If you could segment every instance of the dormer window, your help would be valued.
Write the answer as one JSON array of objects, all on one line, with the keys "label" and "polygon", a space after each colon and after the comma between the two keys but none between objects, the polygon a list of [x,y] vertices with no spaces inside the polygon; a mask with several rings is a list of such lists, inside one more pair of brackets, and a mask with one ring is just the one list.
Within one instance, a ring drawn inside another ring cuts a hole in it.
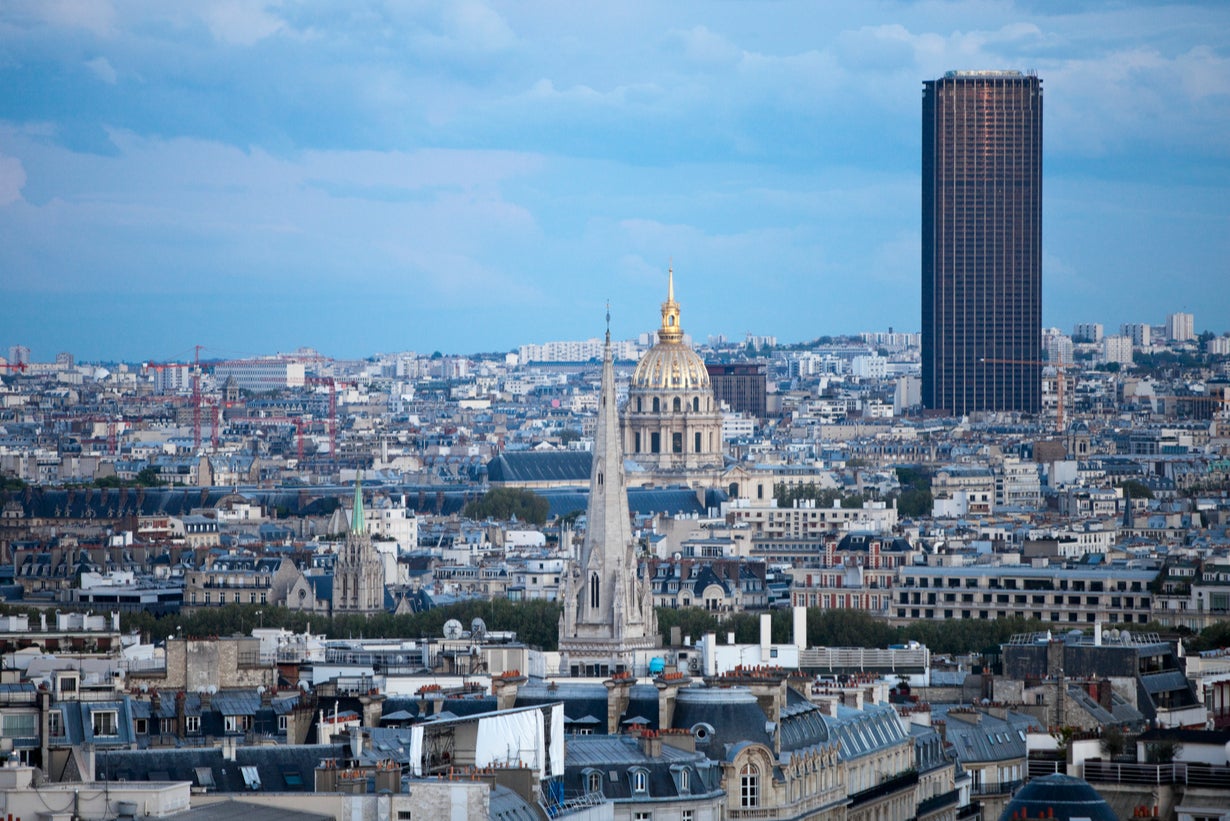
[{"label": "dormer window", "polygon": [[649,775],[647,770],[638,768],[631,771],[631,785],[634,794],[646,794],[648,791],[648,779]]}]

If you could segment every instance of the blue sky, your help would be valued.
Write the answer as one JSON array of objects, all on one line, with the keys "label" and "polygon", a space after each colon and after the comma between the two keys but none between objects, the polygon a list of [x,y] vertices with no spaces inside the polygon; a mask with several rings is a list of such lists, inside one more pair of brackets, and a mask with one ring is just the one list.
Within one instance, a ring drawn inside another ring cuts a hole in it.
[{"label": "blue sky", "polygon": [[597,336],[609,298],[614,335],[628,337],[656,327],[668,263],[673,262],[685,330],[695,335],[776,334],[783,342],[872,329],[918,330],[921,83],[950,69],[1009,68],[1037,71],[1045,86],[1044,323],[1068,329],[1077,321],[1160,323],[1171,310],[1192,310],[1198,329],[1230,330],[1230,7],[1228,3],[1034,2],[467,2],[245,2],[241,0],[5,0],[0,14],[0,350],[21,342],[41,361],[64,349],[83,359],[173,359],[201,343],[206,357],[263,353],[309,345],[339,358],[400,350],[460,352],[508,350],[522,343]]}]

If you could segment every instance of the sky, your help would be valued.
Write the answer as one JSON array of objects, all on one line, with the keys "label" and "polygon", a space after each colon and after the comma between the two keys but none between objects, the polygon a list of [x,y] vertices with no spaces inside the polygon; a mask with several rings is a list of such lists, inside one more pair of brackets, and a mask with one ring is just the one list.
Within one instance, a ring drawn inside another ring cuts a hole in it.
[{"label": "sky", "polygon": [[685,330],[694,337],[771,335],[786,343],[867,330],[919,330],[921,83],[956,68],[1036,71],[1044,87],[1043,321],[1069,331],[1079,321],[1161,323],[1170,311],[1191,310],[1197,329],[1230,329],[1230,2],[767,2],[708,0],[590,2],[131,0],[5,0],[0,5],[0,355],[22,343],[42,362],[66,350],[81,360],[182,361],[200,344],[203,358],[247,356],[310,347],[343,359],[396,351],[460,353],[513,350],[520,344],[600,337],[609,300],[612,335],[627,339],[656,328],[671,266]]}]

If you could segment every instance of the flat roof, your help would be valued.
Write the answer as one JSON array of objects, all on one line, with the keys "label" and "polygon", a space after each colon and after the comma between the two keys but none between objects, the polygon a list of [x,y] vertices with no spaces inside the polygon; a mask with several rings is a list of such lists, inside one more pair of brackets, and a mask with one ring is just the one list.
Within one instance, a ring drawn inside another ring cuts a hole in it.
[{"label": "flat roof", "polygon": [[1143,581],[1155,579],[1159,571],[1155,570],[1138,570],[1114,568],[1089,569],[1085,568],[1040,567],[1007,565],[990,566],[982,565],[956,567],[907,566],[900,568],[903,573],[912,573],[925,576],[947,576],[972,577],[998,575],[1014,575],[1026,577],[1045,578],[1057,576],[1068,578],[1096,580],[1136,580]]}]

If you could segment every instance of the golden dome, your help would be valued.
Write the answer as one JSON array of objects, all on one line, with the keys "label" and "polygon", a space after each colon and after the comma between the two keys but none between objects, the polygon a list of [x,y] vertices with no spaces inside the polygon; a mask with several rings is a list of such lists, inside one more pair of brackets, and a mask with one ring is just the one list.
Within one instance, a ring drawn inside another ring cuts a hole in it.
[{"label": "golden dome", "polygon": [[674,298],[672,269],[668,273],[668,298],[661,306],[662,324],[658,332],[658,342],[646,352],[637,365],[631,380],[631,388],[636,389],[693,391],[710,389],[710,381],[705,362],[683,340],[684,335],[680,323],[680,307]]}]

